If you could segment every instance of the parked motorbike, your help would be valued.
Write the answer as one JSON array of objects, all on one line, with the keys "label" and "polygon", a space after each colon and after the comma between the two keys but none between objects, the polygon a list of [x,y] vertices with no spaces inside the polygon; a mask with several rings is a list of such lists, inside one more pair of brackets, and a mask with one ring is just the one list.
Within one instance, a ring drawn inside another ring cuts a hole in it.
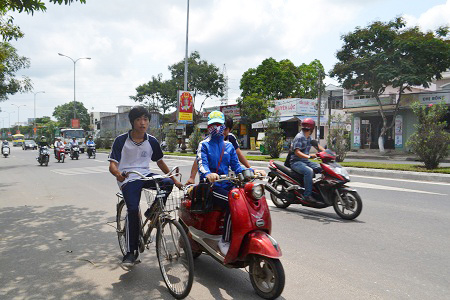
[{"label": "parked motorbike", "polygon": [[10,150],[9,145],[3,145],[2,148],[2,154],[6,159],[9,156],[10,152]]},{"label": "parked motorbike", "polygon": [[206,253],[223,265],[230,268],[245,268],[249,266],[250,281],[257,294],[266,299],[273,299],[278,297],[284,289],[285,279],[284,269],[279,259],[281,255],[281,249],[277,242],[270,236],[271,230],[271,221],[270,212],[264,194],[264,184],[254,183],[254,179],[263,179],[256,175],[250,170],[246,170],[236,177],[222,175],[219,181],[230,180],[236,187],[229,192],[228,198],[232,223],[232,236],[229,251],[224,256],[218,248],[218,242],[221,238],[224,222],[224,211],[218,209],[202,212],[192,209],[195,198],[193,188],[186,195],[180,206],[180,221],[188,234],[194,258],[198,257],[202,253]]},{"label": "parked motorbike", "polygon": [[60,145],[60,146],[56,148],[56,160],[57,158],[58,162],[60,162],[64,163],[65,159],[65,149],[64,145]]},{"label": "parked motorbike", "polygon": [[95,145],[87,145],[87,152],[88,158],[91,158],[91,155],[95,160],[96,156],[96,149]]},{"label": "parked motorbike", "polygon": [[49,150],[47,146],[44,146],[39,149],[39,155],[37,158],[38,162],[41,166],[43,165],[48,166],[50,154]]},{"label": "parked motorbike", "polygon": [[313,179],[313,189],[312,196],[319,203],[312,203],[305,200],[303,196],[303,176],[280,163],[270,161],[269,166],[270,171],[268,175],[270,179],[266,186],[271,195],[272,202],[279,208],[286,208],[292,204],[300,204],[304,206],[321,209],[327,207],[332,206],[337,214],[342,218],[348,220],[352,220],[359,216],[362,210],[362,201],[357,191],[345,185],[350,181],[349,173],[342,166],[335,162],[336,154],[329,149],[322,152],[317,153],[317,157],[321,160],[322,173],[318,177]]},{"label": "parked motorbike", "polygon": [[79,158],[80,150],[79,146],[73,146],[70,153],[70,156],[72,160],[74,159],[78,160]]}]

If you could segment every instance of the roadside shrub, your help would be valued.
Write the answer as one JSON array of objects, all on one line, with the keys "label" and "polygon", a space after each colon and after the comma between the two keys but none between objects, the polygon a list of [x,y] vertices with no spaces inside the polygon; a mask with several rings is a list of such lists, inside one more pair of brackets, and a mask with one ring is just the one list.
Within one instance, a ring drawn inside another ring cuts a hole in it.
[{"label": "roadside shrub", "polygon": [[103,139],[99,137],[94,140],[94,141],[96,145],[96,148],[105,148],[104,145]]},{"label": "roadside shrub", "polygon": [[445,131],[446,123],[444,120],[447,110],[445,103],[425,105],[421,105],[419,102],[415,102],[410,106],[418,119],[418,124],[415,124],[416,132],[411,135],[406,145],[411,148],[412,152],[415,153],[424,164],[426,169],[433,169],[437,168],[441,160],[445,158],[448,154],[447,148],[450,142],[450,133]]},{"label": "roadside shrub", "polygon": [[265,136],[263,140],[263,144],[265,149],[271,158],[279,158],[280,154],[283,149],[283,130],[279,128],[279,117],[274,117],[269,119],[267,128],[265,132]]},{"label": "roadside shrub", "polygon": [[195,126],[192,133],[189,137],[189,146],[193,153],[196,155],[199,144],[202,140],[202,135],[199,128],[196,126]]},{"label": "roadside shrub", "polygon": [[167,148],[169,152],[174,152],[178,144],[178,138],[174,129],[171,129],[168,133],[166,139]]},{"label": "roadside shrub", "polygon": [[350,149],[349,135],[346,131],[346,125],[348,121],[346,117],[340,114],[330,116],[330,124],[333,126],[330,126],[329,133],[327,138],[327,142],[328,148],[336,153],[336,161],[340,162],[344,161],[347,153]]}]

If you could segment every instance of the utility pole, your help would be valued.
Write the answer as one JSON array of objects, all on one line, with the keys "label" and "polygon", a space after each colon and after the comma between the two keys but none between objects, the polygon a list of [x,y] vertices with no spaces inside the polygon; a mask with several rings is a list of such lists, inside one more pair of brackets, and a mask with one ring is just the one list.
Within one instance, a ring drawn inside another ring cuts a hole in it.
[{"label": "utility pole", "polygon": [[224,95],[221,101],[221,105],[223,106],[228,105],[228,78],[227,73],[226,66],[224,63],[223,68],[223,72],[222,72],[224,79],[225,84],[224,89]]},{"label": "utility pole", "polygon": [[321,107],[321,88],[322,72],[323,71],[319,70],[319,75],[318,92],[318,110],[317,127],[318,127],[316,131],[316,138],[320,144],[320,125]]}]

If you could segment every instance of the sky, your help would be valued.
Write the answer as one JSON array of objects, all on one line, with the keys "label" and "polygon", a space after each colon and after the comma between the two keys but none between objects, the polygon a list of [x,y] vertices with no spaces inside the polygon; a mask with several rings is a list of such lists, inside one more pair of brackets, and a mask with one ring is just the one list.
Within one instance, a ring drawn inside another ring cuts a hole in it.
[{"label": "sky", "polygon": [[[14,21],[25,34],[24,38],[12,43],[20,55],[28,57],[32,67],[18,71],[18,76],[27,76],[33,81],[34,93],[12,95],[6,102],[0,102],[0,127],[7,127],[9,122],[25,122],[34,116],[34,99],[36,99],[36,117],[51,116],[55,107],[74,100],[74,64],[69,58],[57,55],[61,53],[74,59],[90,57],[91,60],[81,59],[76,62],[76,100],[83,102],[88,111],[117,112],[117,105],[136,105],[129,97],[135,94],[137,87],[151,80],[152,76],[162,74],[164,79],[170,79],[169,66],[184,59],[186,42],[186,22],[187,0],[86,0],[87,4],[74,3],[69,6],[47,3],[47,12],[37,12],[33,15],[13,13]],[[338,62],[334,54],[342,47],[341,36],[352,31],[357,27],[364,27],[375,21],[389,21],[401,15],[407,20],[408,26],[418,26],[423,30],[432,30],[444,25],[450,26],[450,0],[233,0],[190,0],[189,19],[189,52],[198,51],[203,59],[215,65],[228,76],[228,92],[229,104],[233,104],[241,93],[239,85],[242,74],[250,68],[255,68],[265,59],[271,57],[277,60],[289,59],[297,66],[319,58],[327,72]],[[220,99],[207,99],[205,107],[220,105]],[[338,84],[333,78],[326,78],[324,82]],[[195,106],[199,108],[203,99],[198,97]]]}]

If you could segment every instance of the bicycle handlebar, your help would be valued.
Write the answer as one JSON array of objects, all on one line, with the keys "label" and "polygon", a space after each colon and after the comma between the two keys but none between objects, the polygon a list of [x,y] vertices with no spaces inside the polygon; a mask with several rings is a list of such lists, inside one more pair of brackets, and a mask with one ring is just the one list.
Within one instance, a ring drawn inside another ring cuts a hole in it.
[{"label": "bicycle handlebar", "polygon": [[134,170],[126,172],[122,172],[122,176],[127,177],[128,175],[133,173],[134,174],[135,174],[142,178],[140,179],[147,180],[153,180],[163,178],[168,178],[173,176],[177,176],[181,175],[179,172],[179,168],[177,165],[175,168],[174,166],[170,172],[169,170],[169,173],[162,175],[145,176],[141,173],[137,171]]}]

